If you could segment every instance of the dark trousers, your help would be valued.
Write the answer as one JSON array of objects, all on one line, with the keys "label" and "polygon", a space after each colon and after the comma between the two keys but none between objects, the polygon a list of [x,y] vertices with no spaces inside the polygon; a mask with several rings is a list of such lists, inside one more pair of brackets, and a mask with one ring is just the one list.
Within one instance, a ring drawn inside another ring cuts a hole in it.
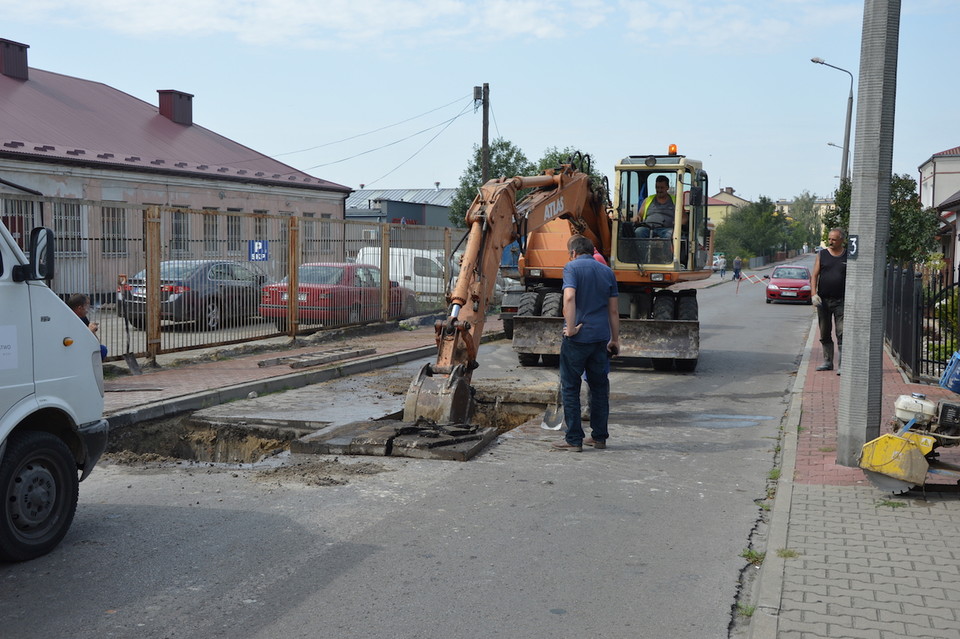
[{"label": "dark trousers", "polygon": [[836,343],[837,349],[842,349],[843,321],[844,314],[843,305],[843,299],[825,297],[821,296],[821,305],[817,308],[821,343],[823,348],[824,360],[833,363],[834,347],[833,333],[836,332]]},{"label": "dark trousers", "polygon": [[567,431],[565,437],[567,443],[576,446],[582,445],[584,434],[581,421],[581,405],[580,401],[581,377],[585,372],[589,390],[591,436],[596,441],[605,441],[608,437],[609,397],[609,356],[606,349],[607,342],[578,343],[568,338],[563,338],[560,357],[560,376],[562,400]]}]

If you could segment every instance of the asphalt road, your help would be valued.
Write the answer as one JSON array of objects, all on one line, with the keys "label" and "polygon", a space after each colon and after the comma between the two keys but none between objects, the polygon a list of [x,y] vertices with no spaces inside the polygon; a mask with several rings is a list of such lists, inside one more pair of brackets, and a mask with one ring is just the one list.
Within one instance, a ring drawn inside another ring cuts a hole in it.
[{"label": "asphalt road", "polygon": [[[0,566],[0,628],[10,637],[335,637],[339,638],[572,637],[727,638],[747,546],[761,516],[781,426],[812,311],[810,306],[765,305],[761,285],[728,283],[701,291],[702,356],[696,374],[659,373],[637,361],[614,364],[610,448],[575,454],[548,450],[559,435],[534,426],[511,431],[469,463],[346,457],[314,474],[306,464],[301,475],[199,465],[147,468],[105,464],[83,483],[77,519],[63,544],[48,556],[26,564]],[[366,419],[371,411],[389,412],[395,397],[373,391],[401,373],[388,372],[316,386],[230,405],[246,415],[267,406],[323,412],[350,404]],[[550,369],[519,369],[507,343],[482,346],[480,378],[518,384],[555,380]],[[357,474],[372,463],[385,472]],[[308,464],[318,460],[298,457],[283,463]]]}]

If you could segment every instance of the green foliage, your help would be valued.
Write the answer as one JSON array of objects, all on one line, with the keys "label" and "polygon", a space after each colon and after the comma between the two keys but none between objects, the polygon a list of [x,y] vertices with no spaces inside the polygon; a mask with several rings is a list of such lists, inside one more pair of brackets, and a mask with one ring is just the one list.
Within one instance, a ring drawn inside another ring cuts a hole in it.
[{"label": "green foliage", "polygon": [[[490,142],[489,178],[536,175],[536,169],[520,149],[508,140],[498,138]],[[465,226],[464,216],[482,185],[482,150],[479,144],[473,146],[473,158],[460,178],[460,182],[451,204],[449,217],[451,222],[460,227]]]},{"label": "green foliage", "polygon": [[558,168],[562,165],[575,161],[578,169],[590,175],[593,180],[602,180],[604,175],[598,171],[591,158],[591,162],[587,166],[586,160],[587,154],[578,149],[568,146],[561,150],[556,147],[548,147],[540,159],[537,164],[538,174],[548,169]]},{"label": "green foliage", "polygon": [[[889,259],[901,262],[924,263],[936,248],[935,237],[939,224],[939,218],[935,209],[923,209],[917,191],[917,183],[911,176],[894,174],[891,178],[890,230],[887,253]],[[824,217],[823,240],[831,228],[849,229],[849,220],[852,196],[852,184],[849,179],[843,181],[834,194],[836,208]]]},{"label": "green foliage", "polygon": [[820,243],[821,219],[816,203],[817,196],[804,190],[800,195],[796,197],[790,207],[789,215],[794,219],[788,229],[787,249],[800,249],[805,243],[812,247]]},{"label": "green foliage", "polygon": [[789,233],[790,222],[776,212],[773,201],[762,195],[757,202],[745,205],[732,212],[717,228],[715,234],[715,242],[716,250],[727,255],[729,266],[731,256],[739,255],[745,259],[753,256],[766,255],[783,247],[786,243]]},{"label": "green foliage", "polygon": [[917,182],[907,174],[892,176],[891,189],[890,236],[887,250],[888,258],[901,262],[923,263],[936,248],[934,239],[939,226],[939,216],[934,208],[923,209],[917,190]]},{"label": "green foliage", "polygon": [[823,219],[823,228],[820,240],[825,243],[830,229],[839,228],[846,230],[849,228],[849,221],[852,193],[852,183],[848,177],[847,179],[843,180],[838,188],[834,193],[834,209],[824,214]]}]

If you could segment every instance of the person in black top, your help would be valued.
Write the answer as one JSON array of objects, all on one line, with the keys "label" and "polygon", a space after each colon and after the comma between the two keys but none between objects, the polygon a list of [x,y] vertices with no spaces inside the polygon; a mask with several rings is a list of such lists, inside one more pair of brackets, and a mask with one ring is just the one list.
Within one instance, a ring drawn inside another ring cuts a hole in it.
[{"label": "person in black top", "polygon": [[820,338],[823,351],[823,363],[815,369],[819,371],[834,370],[834,344],[832,333],[836,331],[837,374],[840,374],[843,326],[843,308],[847,255],[845,247],[845,235],[842,229],[834,228],[829,231],[826,249],[818,251],[813,269],[811,283],[812,300],[818,311]]}]

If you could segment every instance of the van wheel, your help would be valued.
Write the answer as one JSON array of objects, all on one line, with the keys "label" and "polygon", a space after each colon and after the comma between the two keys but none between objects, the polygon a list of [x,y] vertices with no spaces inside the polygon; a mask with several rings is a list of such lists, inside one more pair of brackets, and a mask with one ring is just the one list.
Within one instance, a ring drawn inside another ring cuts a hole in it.
[{"label": "van wheel", "polygon": [[57,546],[66,534],[73,520],[78,500],[78,479],[76,463],[69,449],[63,441],[49,433],[29,431],[11,437],[0,465],[0,488],[3,500],[0,513],[0,561],[25,561],[44,555]]}]

